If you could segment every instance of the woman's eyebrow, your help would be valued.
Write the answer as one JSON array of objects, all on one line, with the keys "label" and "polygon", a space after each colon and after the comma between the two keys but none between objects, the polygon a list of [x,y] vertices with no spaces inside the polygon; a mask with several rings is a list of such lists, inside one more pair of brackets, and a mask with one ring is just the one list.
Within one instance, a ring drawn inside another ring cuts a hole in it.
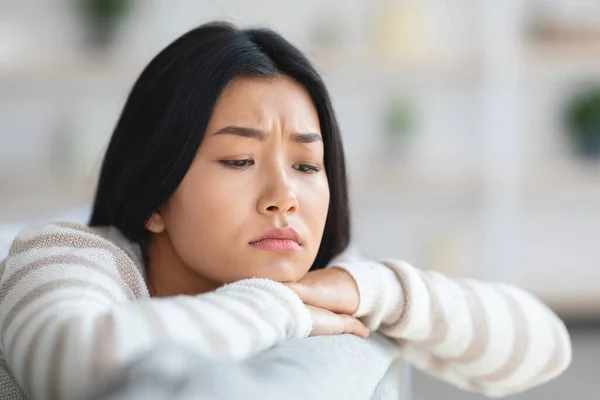
[{"label": "woman's eyebrow", "polygon": [[291,140],[297,143],[312,143],[316,142],[321,141],[323,140],[321,135],[317,133],[293,133],[289,136]]},{"label": "woman's eyebrow", "polygon": [[[263,140],[268,136],[268,133],[256,129],[237,126],[228,126],[218,130],[213,135],[229,134],[247,138]],[[290,133],[290,140],[299,143],[311,143],[315,142],[322,141],[322,137],[320,134],[308,132],[309,133]]]},{"label": "woman's eyebrow", "polygon": [[248,138],[263,140],[267,137],[267,134],[263,131],[250,128],[241,127],[237,126],[229,126],[222,128],[215,132],[213,136],[219,135],[226,134],[234,135],[243,137]]}]

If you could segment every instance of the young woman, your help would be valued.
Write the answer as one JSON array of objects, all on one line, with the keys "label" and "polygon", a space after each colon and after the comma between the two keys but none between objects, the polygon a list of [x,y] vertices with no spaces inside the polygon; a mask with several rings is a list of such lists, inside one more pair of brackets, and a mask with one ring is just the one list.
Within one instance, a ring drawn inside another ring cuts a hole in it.
[{"label": "young woman", "polygon": [[549,309],[527,293],[508,285],[446,278],[436,273],[419,270],[404,262],[334,261],[348,247],[350,236],[348,197],[341,139],[329,95],[318,73],[298,50],[274,32],[264,29],[241,30],[218,22],[199,27],[176,40],[152,60],[133,87],[106,152],[89,227],[60,223],[23,231],[17,238],[3,267],[0,289],[0,342],[5,376],[14,377],[12,391],[23,391],[33,398],[79,398],[106,374],[166,339],[187,344],[205,356],[241,360],[289,338],[350,333],[365,337],[374,329],[397,341],[407,359],[420,368],[459,387],[495,396],[517,392],[555,377],[569,365],[571,353],[569,337],[564,325]]}]

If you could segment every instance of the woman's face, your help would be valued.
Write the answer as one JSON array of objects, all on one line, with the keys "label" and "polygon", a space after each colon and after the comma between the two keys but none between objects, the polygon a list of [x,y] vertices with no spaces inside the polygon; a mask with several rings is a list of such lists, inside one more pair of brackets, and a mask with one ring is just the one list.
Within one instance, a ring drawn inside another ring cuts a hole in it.
[{"label": "woman's face", "polygon": [[174,253],[182,264],[206,279],[221,284],[251,277],[261,277],[281,281],[296,281],[306,274],[316,257],[321,241],[327,216],[330,194],[324,166],[324,149],[317,112],[308,94],[303,87],[290,78],[281,76],[273,79],[240,77],[229,83],[217,103],[197,155],[179,187],[159,211],[165,228],[159,235],[167,236]]}]

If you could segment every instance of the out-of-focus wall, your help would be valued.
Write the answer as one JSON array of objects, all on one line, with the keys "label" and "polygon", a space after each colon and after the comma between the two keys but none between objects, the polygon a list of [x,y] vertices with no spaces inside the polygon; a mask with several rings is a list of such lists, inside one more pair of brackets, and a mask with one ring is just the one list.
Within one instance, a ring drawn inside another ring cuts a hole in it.
[{"label": "out-of-focus wall", "polygon": [[277,30],[309,54],[330,87],[342,129],[351,178],[355,236],[358,246],[370,255],[401,257],[423,268],[434,268],[448,274],[506,280],[523,286],[566,313],[585,314],[600,313],[600,154],[579,155],[573,150],[565,124],[565,111],[582,88],[600,87],[600,6],[590,2],[555,1],[429,0],[327,1],[155,0],[133,1],[106,48],[90,48],[90,29],[72,0],[19,0],[0,4],[0,221],[31,220],[90,202],[103,152],[131,84],[154,54],[183,32],[207,20],[223,19],[246,26],[262,24]]}]

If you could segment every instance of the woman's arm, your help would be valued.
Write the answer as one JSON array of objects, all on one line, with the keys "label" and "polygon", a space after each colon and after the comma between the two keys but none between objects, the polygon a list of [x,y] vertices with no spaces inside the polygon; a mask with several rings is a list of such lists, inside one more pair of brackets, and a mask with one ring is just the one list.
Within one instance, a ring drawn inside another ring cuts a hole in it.
[{"label": "woman's arm", "polygon": [[571,359],[571,346],[568,332],[560,319],[536,298],[513,286],[499,283],[488,283],[467,279],[450,279],[436,272],[419,270],[402,261],[391,260],[380,263],[365,261],[351,261],[334,265],[349,271],[356,282],[360,296],[359,307],[355,314],[369,327],[399,341],[403,347],[406,355],[415,366],[460,388],[482,392],[490,397],[502,396],[521,391],[549,380],[565,370]]},{"label": "woman's arm", "polygon": [[262,279],[251,279],[224,286],[217,291],[197,296],[183,296],[165,299],[149,299],[143,278],[129,257],[115,245],[85,229],[77,229],[71,226],[50,225],[40,230],[26,231],[16,240],[6,261],[0,284],[0,345],[11,372],[30,397],[36,399],[79,398],[109,371],[128,362],[165,339],[188,345],[203,356],[230,359],[242,359],[261,351],[286,338],[307,336],[311,329],[311,316],[299,298],[282,284]]}]

